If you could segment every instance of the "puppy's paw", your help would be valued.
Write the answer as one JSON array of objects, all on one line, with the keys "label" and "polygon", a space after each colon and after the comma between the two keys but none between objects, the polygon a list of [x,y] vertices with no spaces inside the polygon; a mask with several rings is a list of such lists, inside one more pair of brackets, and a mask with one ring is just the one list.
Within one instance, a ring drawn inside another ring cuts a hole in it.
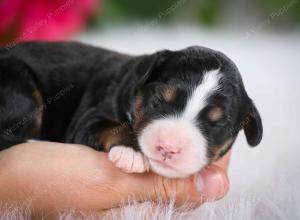
[{"label": "puppy's paw", "polygon": [[109,159],[115,166],[128,173],[141,173],[149,171],[149,163],[147,158],[140,152],[135,151],[133,148],[128,147],[120,145],[116,146],[115,146],[110,150],[108,155]]}]

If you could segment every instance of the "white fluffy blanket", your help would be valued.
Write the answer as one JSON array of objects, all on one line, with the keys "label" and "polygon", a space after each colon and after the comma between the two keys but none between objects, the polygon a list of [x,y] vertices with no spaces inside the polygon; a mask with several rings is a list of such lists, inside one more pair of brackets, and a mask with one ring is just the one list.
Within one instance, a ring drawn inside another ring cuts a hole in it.
[{"label": "white fluffy blanket", "polygon": [[[185,212],[179,211],[174,207],[172,201],[169,205],[155,204],[149,202],[141,203],[143,204],[132,203],[124,207],[120,213],[113,210],[107,213],[107,215],[102,219],[109,220],[115,220],[119,219],[130,220],[152,219],[159,220],[235,220],[239,219],[246,220],[263,220],[270,219],[283,220],[300,219],[300,202],[299,177],[296,179],[293,178],[280,181],[275,184],[270,184],[270,187],[265,188],[255,187],[243,192],[238,195],[230,195],[226,198],[218,202],[214,202],[208,203],[194,210]],[[11,220],[24,220],[31,219],[29,209],[24,208],[22,209],[15,206],[6,206],[6,211],[0,214],[0,219]],[[100,219],[96,215],[83,213],[79,216],[70,211],[71,212],[62,213],[60,217],[61,220],[84,219]]]}]

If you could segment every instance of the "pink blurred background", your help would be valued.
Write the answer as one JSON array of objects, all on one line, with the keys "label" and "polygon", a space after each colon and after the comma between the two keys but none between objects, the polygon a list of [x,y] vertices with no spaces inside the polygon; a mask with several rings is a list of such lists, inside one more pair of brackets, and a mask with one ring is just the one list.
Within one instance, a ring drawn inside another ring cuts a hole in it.
[{"label": "pink blurred background", "polygon": [[21,41],[42,39],[45,40],[62,40],[84,29],[90,17],[93,16],[98,8],[99,1],[93,0],[14,0],[2,0],[0,3],[0,45],[15,43]]}]

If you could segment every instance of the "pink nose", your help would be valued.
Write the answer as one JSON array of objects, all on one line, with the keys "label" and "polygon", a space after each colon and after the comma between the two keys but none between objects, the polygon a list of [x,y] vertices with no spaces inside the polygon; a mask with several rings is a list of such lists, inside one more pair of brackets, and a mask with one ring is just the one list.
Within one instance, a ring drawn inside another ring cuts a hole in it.
[{"label": "pink nose", "polygon": [[176,148],[172,147],[164,146],[158,146],[156,147],[157,151],[159,151],[162,156],[163,156],[164,160],[168,159],[172,159],[173,156],[180,153],[180,150]]}]

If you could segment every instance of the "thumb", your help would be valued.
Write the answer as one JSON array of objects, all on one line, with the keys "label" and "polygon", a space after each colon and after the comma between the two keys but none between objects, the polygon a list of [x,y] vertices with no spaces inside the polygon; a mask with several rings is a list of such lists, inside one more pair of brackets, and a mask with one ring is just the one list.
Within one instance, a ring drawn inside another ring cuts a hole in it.
[{"label": "thumb", "polygon": [[193,180],[195,189],[198,194],[198,200],[199,202],[199,197],[201,202],[207,201],[211,201],[220,199],[225,196],[229,189],[229,180],[226,172],[221,168],[215,165],[212,165],[207,168],[201,171],[201,172],[194,176]]}]

